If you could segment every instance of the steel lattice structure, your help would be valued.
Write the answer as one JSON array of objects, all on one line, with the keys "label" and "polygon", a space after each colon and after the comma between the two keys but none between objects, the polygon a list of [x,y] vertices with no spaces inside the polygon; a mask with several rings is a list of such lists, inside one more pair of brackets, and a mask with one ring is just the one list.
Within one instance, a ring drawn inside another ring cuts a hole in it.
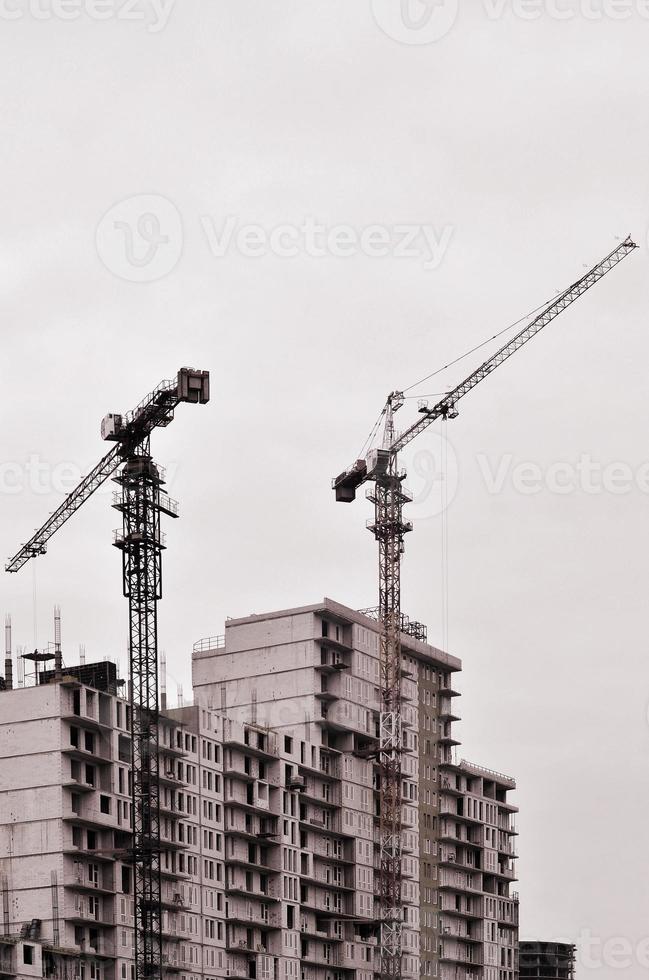
[{"label": "steel lattice structure", "polygon": [[136,976],[140,978],[160,977],[162,969],[162,948],[159,786],[157,603],[162,596],[162,550],[164,546],[160,523],[161,513],[177,518],[177,506],[161,492],[163,478],[150,456],[148,438],[125,463],[116,479],[121,484],[121,494],[116,494],[115,507],[122,512],[123,523],[122,532],[116,532],[115,544],[123,553],[123,591],[129,602],[129,638],[132,711],[131,724],[133,776],[132,781],[134,879],[134,900],[139,913],[135,933]]},{"label": "steel lattice structure", "polygon": [[400,586],[400,570],[405,534],[413,528],[403,517],[403,506],[410,500],[403,487],[404,473],[398,470],[398,453],[437,419],[457,417],[457,402],[468,393],[633,251],[637,246],[628,237],[582,277],[565,290],[510,340],[432,408],[424,404],[420,407],[421,418],[402,433],[394,435],[394,413],[404,404],[403,392],[390,393],[383,412],[385,423],[382,448],[375,449],[332,481],[337,501],[352,502],[362,483],[373,483],[367,494],[375,509],[374,522],[369,526],[379,544],[379,604],[378,617],[381,633],[381,706],[379,722],[379,750],[377,762],[380,788],[379,844],[380,858],[377,895],[379,909],[381,977],[390,980],[401,977],[403,913],[402,889],[401,758],[404,747],[401,702],[402,655],[400,633],[402,622]]},{"label": "steel lattice structure", "polygon": [[404,547],[404,535],[413,528],[403,520],[403,504],[410,501],[402,486],[403,477],[398,473],[396,454],[391,457],[388,470],[367,495],[375,507],[374,524],[370,526],[379,546],[379,622],[384,625],[380,638],[381,707],[378,764],[381,798],[379,822],[379,899],[381,910],[381,974],[389,978],[400,974],[403,923],[401,891],[402,831],[401,791],[402,781],[403,728],[401,678],[402,665],[400,601],[400,555]]},{"label": "steel lattice structure", "polygon": [[132,856],[134,872],[136,980],[161,980],[163,970],[162,951],[162,910],[161,906],[158,724],[159,720],[157,606],[162,594],[162,553],[164,541],[160,525],[161,514],[178,517],[177,505],[162,490],[165,478],[150,457],[150,435],[154,428],[167,426],[174,419],[174,410],[180,402],[205,403],[209,400],[209,373],[183,367],[173,381],[164,381],[127,416],[109,415],[102,422],[102,436],[116,444],[5,567],[7,571],[17,572],[29,559],[45,553],[48,540],[96,490],[121,466],[116,479],[122,490],[114,496],[113,506],[122,513],[122,529],[115,533],[114,543],[123,553],[123,591],[129,602],[129,673],[131,690],[132,796]]}]

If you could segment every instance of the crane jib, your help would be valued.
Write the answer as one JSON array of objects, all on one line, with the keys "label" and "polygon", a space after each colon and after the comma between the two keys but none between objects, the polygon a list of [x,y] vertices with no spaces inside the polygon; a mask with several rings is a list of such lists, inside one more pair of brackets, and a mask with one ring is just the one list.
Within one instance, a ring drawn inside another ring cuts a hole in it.
[{"label": "crane jib", "polygon": [[[583,276],[565,290],[509,341],[434,406],[420,410],[423,416],[391,442],[390,451],[396,454],[413,440],[416,436],[439,418],[451,418],[457,415],[457,402],[467,394],[483,380],[610,271],[638,246],[628,237]],[[354,500],[357,488],[373,476],[364,458],[356,462],[332,481],[337,502],[350,502]]]},{"label": "crane jib", "polygon": [[565,290],[528,324],[469,376],[432,408],[423,412],[423,418],[397,437],[390,447],[392,452],[398,452],[426,427],[439,418],[454,412],[456,403],[478,384],[531,339],[604,276],[638,246],[628,237],[582,277]]}]

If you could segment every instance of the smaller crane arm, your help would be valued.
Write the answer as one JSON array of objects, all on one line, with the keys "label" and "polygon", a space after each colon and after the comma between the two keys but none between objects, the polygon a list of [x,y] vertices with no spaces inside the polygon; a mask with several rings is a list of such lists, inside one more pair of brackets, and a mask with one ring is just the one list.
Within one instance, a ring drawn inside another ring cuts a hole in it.
[{"label": "smaller crane arm", "polygon": [[18,572],[31,558],[46,553],[46,544],[52,536],[113,473],[121,461],[119,446],[114,446],[66,498],[45,523],[6,565],[6,572]]}]

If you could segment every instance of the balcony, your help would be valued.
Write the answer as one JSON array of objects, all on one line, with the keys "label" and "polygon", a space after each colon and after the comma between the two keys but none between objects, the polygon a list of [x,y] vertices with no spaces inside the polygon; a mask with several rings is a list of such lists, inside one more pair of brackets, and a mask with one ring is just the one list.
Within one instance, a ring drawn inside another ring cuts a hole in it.
[{"label": "balcony", "polygon": [[160,813],[172,820],[180,820],[185,819],[186,814],[179,812],[172,801],[168,801],[161,797],[159,803]]},{"label": "balcony", "polygon": [[89,926],[94,927],[111,927],[115,925],[115,918],[112,910],[106,910],[100,907],[95,913],[85,908],[77,908],[72,910],[66,914],[67,921]]},{"label": "balcony", "polygon": [[80,745],[75,745],[71,744],[63,747],[61,751],[64,755],[81,762],[89,764],[104,765],[109,765],[113,762],[110,750],[110,745],[101,745],[101,751],[97,752],[88,750]]},{"label": "balcony", "polygon": [[319,635],[314,637],[314,641],[321,649],[321,651],[333,651],[340,654],[353,654],[353,647],[350,645],[341,641],[328,636]]},{"label": "balcony", "polygon": [[250,726],[242,726],[232,722],[226,721],[224,727],[224,736],[223,745],[227,747],[233,747],[241,749],[245,753],[269,761],[277,761],[276,740],[274,734],[265,730],[259,730]]},{"label": "balcony", "polygon": [[440,720],[447,722],[453,722],[461,720],[459,716],[454,713],[452,702],[449,698],[442,697],[440,700],[439,715]]},{"label": "balcony", "polygon": [[257,882],[248,882],[239,878],[237,879],[226,881],[225,890],[228,895],[238,895],[248,898],[252,898],[264,903],[268,902],[277,903],[281,901],[279,894],[279,889],[276,881],[268,882],[263,891],[261,884]]},{"label": "balcony", "polygon": [[328,886],[319,885],[315,887],[309,886],[309,897],[302,895],[300,899],[300,904],[303,911],[315,913],[319,919],[341,919],[358,918],[354,913],[353,895],[346,893],[342,894],[339,890],[327,891],[323,893],[322,889]]},{"label": "balcony", "polygon": [[353,892],[356,890],[354,884],[349,881],[345,882],[344,875],[337,876],[334,874],[328,874],[324,871],[315,869],[309,873],[299,875],[306,884],[310,882],[335,891],[344,891]]},{"label": "balcony", "polygon": [[158,754],[167,756],[170,758],[175,758],[180,759],[188,757],[190,753],[181,747],[166,742],[158,741]]},{"label": "balcony", "polygon": [[271,830],[262,830],[246,829],[245,824],[241,826],[239,825],[230,823],[224,830],[224,835],[229,838],[239,838],[250,842],[261,843],[265,846],[279,846],[279,832],[275,824]]},{"label": "balcony", "polygon": [[[516,872],[514,868],[507,867],[503,866],[499,866],[499,867],[495,873],[499,876],[504,878],[510,881],[516,881]],[[487,871],[486,874],[491,873]]]},{"label": "balcony", "polygon": [[[331,787],[328,783],[325,787],[316,785],[315,781],[310,780],[304,783],[304,788],[301,793],[301,798],[314,803],[319,806],[335,809],[339,808],[341,805],[340,793],[336,791],[338,787]],[[323,797],[323,787],[327,792]]]},{"label": "balcony", "polygon": [[333,864],[346,865],[353,865],[356,863],[351,848],[346,850],[347,845],[343,846],[341,842],[332,842],[328,837],[325,841],[321,840],[317,840],[311,843],[310,848],[314,858],[324,860]]},{"label": "balcony", "polygon": [[[458,841],[458,848],[452,847],[444,846],[439,849],[438,864],[455,868],[467,866],[463,862],[463,855],[460,849],[462,842]],[[443,839],[442,834],[439,838]],[[453,841],[456,841],[453,836]]]},{"label": "balcony", "polygon": [[238,780],[242,782],[251,784],[257,781],[257,776],[234,767],[234,765],[226,763],[223,770],[223,776]]},{"label": "balcony", "polygon": [[508,835],[513,836],[517,836],[518,834],[514,821],[511,821],[504,819],[499,820],[497,825],[500,831]]},{"label": "balcony", "polygon": [[440,876],[439,885],[439,889],[449,889],[455,891],[467,891],[482,894],[482,888],[481,873],[476,873],[472,876],[467,875],[459,872],[453,873],[443,871]]},{"label": "balcony", "polygon": [[241,939],[235,936],[226,939],[225,947],[227,951],[249,956],[255,956],[258,952],[268,952],[263,944],[245,939]]},{"label": "balcony", "polygon": [[99,846],[96,848],[90,848],[84,845],[78,846],[69,841],[63,844],[62,854],[78,859],[82,857],[92,859],[92,861],[114,863],[118,858],[129,861],[130,857],[125,847],[117,847],[103,848]]},{"label": "balcony", "polygon": [[439,697],[450,698],[461,696],[459,691],[454,690],[452,686],[452,676],[450,674],[440,679],[440,685],[438,691]]},{"label": "balcony", "polygon": [[101,937],[93,944],[87,943],[83,945],[78,955],[83,959],[117,959],[117,953],[116,944],[112,941]]},{"label": "balcony", "polygon": [[224,800],[225,805],[239,808],[247,812],[256,813],[269,813],[269,803],[267,799],[255,795],[250,798],[243,799],[240,797],[229,797]]},{"label": "balcony", "polygon": [[481,920],[483,917],[483,905],[480,899],[465,903],[463,908],[457,908],[454,900],[443,891],[441,895],[440,911],[447,914],[464,918]]},{"label": "balcony", "polygon": [[81,779],[71,774],[70,778],[62,783],[63,788],[69,789],[76,793],[89,793],[94,792],[97,788],[96,786]]},{"label": "balcony", "polygon": [[440,816],[447,816],[471,825],[478,826],[482,826],[484,822],[477,818],[471,817],[462,812],[458,812],[457,806],[453,806],[449,801],[443,798],[440,802]]},{"label": "balcony", "polygon": [[96,716],[92,716],[77,714],[72,708],[62,709],[61,719],[80,729],[84,729],[95,732],[101,736],[111,736],[114,730],[114,726],[110,720],[99,720]]},{"label": "balcony", "polygon": [[177,955],[173,955],[169,953],[163,953],[161,962],[164,971],[177,972],[183,968],[181,965],[180,959]]},{"label": "balcony", "polygon": [[519,911],[518,904],[499,903],[499,909],[497,915],[497,917],[499,924],[509,926],[517,926],[519,923]]},{"label": "balcony", "polygon": [[305,763],[300,763],[298,767],[301,775],[312,775],[332,781],[339,781],[341,777],[339,764],[337,759],[321,755],[319,766],[310,766]]},{"label": "balcony", "polygon": [[315,692],[315,698],[325,702],[332,702],[338,700],[341,696],[337,685],[329,685],[326,676],[321,678],[321,685],[320,690]]},{"label": "balcony", "polygon": [[350,970],[367,969],[372,970],[373,957],[371,956],[369,960],[361,960],[360,953],[356,956],[355,944],[345,943],[341,950],[339,966],[345,969]]},{"label": "balcony", "polygon": [[186,850],[189,846],[185,841],[181,841],[177,839],[166,836],[162,833],[160,835],[160,844],[163,851],[173,851]]},{"label": "balcony", "polygon": [[261,903],[259,909],[254,910],[245,905],[238,903],[229,903],[228,923],[255,926],[260,929],[276,929],[281,928],[281,916],[278,909],[261,909]]},{"label": "balcony", "polygon": [[472,936],[468,930],[467,922],[453,920],[453,925],[444,925],[442,929],[442,938],[451,937],[456,940],[466,943],[473,943],[481,945],[483,940],[480,930],[482,926],[476,932],[476,936]]},{"label": "balcony", "polygon": [[[62,820],[66,822],[71,822],[75,824],[97,830],[112,829],[116,826],[116,817],[109,813],[105,813],[94,807],[83,805],[76,810],[72,807],[65,807],[62,816]],[[89,803],[90,799],[85,802]]]},{"label": "balcony", "polygon": [[453,737],[451,733],[443,733],[438,738],[438,744],[449,747],[461,745],[461,742]]},{"label": "balcony", "polygon": [[441,962],[463,964],[469,966],[482,966],[482,958],[478,949],[450,943],[444,941],[440,958]]},{"label": "balcony", "polygon": [[310,942],[302,947],[301,960],[305,963],[325,966],[330,967],[336,967],[341,965],[341,956],[337,949],[330,948],[328,952],[323,945]]},{"label": "balcony", "polygon": [[[112,873],[99,873],[96,881],[89,879],[87,868],[86,870],[71,873],[65,876],[64,883],[64,887],[73,889],[77,891],[93,893],[115,894],[115,888],[114,877]],[[112,872],[112,868],[105,868],[106,872]]]},{"label": "balcony", "polygon": [[160,872],[161,876],[175,881],[180,881],[189,880],[191,876],[187,872],[179,870],[173,867],[161,867]]},{"label": "balcony", "polygon": [[[276,867],[266,861],[262,861],[245,851],[238,850],[234,852],[226,855],[225,860],[226,865],[231,866],[237,866],[254,871],[260,871],[267,874],[276,874],[280,872],[279,859],[276,860]],[[278,854],[275,850],[274,854],[278,859]]]},{"label": "balcony", "polygon": [[336,814],[335,818],[328,821],[322,817],[313,815],[307,815],[300,818],[300,826],[304,829],[315,831],[323,835],[333,837],[338,837],[355,838],[356,836],[352,829],[343,830],[340,814]]}]

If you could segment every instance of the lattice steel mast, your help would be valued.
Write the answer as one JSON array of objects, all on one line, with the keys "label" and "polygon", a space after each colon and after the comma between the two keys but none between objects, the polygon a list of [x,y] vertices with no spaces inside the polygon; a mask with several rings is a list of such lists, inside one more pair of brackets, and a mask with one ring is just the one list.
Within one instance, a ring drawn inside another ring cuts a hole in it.
[{"label": "lattice steel mast", "polygon": [[128,416],[109,415],[102,421],[102,436],[116,444],[5,567],[15,573],[31,558],[46,552],[47,541],[118,467],[122,467],[115,479],[122,491],[115,494],[113,504],[122,514],[122,530],[115,532],[114,543],[123,553],[123,591],[129,602],[129,670],[131,687],[132,789],[132,816],[134,877],[136,977],[140,980],[162,977],[162,914],[161,901],[158,726],[159,718],[157,629],[157,603],[162,593],[162,573],[161,554],[165,544],[160,526],[161,514],[178,517],[178,506],[162,490],[165,478],[150,456],[150,435],[154,428],[167,426],[173,419],[176,406],[182,402],[205,403],[209,400],[209,373],[182,368],[174,381],[164,381]]},{"label": "lattice steel mast", "polygon": [[380,782],[379,850],[380,858],[377,893],[380,929],[380,975],[387,980],[401,977],[403,913],[402,888],[402,810],[401,797],[403,737],[401,686],[402,660],[400,630],[401,619],[400,570],[405,535],[413,528],[403,517],[403,507],[410,499],[403,487],[404,473],[399,470],[398,453],[420,433],[439,418],[456,418],[457,402],[554,319],[637,247],[628,237],[587,273],[565,290],[526,326],[432,408],[422,404],[420,419],[399,435],[395,435],[393,415],[404,403],[403,393],[391,392],[384,409],[385,426],[382,448],[374,449],[332,482],[337,501],[352,502],[358,489],[365,481],[373,484],[366,494],[375,507],[374,522],[369,526],[379,544],[379,599],[381,703],[379,729],[378,773]]}]

